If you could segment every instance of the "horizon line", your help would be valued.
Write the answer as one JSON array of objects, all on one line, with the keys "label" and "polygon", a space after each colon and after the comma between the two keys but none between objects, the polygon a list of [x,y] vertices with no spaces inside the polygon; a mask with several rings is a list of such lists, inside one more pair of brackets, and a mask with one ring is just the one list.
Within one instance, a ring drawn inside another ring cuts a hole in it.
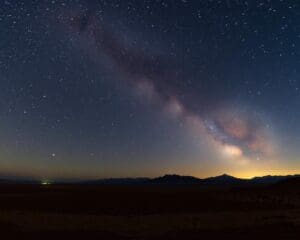
[{"label": "horizon line", "polygon": [[91,177],[93,178],[80,177],[38,177],[22,175],[16,175],[4,174],[3,178],[1,173],[0,177],[0,180],[11,180],[44,181],[92,181],[103,180],[124,179],[154,179],[166,176],[192,177],[200,180],[204,180],[209,178],[213,178],[223,176],[227,176],[232,177],[237,179],[248,180],[265,177],[279,177],[296,176],[300,176],[300,173],[288,174],[275,174],[257,175],[250,177],[237,177],[233,175],[225,173],[206,177],[197,177],[193,175],[189,175],[174,173],[168,173],[160,175],[159,175],[152,177],[143,176],[129,177],[131,176],[125,177]]}]

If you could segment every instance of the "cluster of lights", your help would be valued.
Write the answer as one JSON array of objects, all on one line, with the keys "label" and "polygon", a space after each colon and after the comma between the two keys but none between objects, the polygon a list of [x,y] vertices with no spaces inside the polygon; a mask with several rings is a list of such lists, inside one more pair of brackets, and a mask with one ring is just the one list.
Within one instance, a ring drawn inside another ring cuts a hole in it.
[{"label": "cluster of lights", "polygon": [[41,183],[41,185],[50,185],[52,183],[48,180],[42,180]]}]

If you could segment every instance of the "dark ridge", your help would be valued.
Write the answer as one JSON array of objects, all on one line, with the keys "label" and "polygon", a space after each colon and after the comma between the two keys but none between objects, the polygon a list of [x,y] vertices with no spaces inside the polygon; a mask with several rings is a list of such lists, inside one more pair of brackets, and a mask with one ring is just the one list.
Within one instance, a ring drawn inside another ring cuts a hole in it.
[{"label": "dark ridge", "polygon": [[203,183],[207,185],[238,185],[249,182],[249,180],[237,178],[234,177],[226,174],[224,174],[219,176],[207,178],[203,180]]},{"label": "dark ridge", "polygon": [[251,179],[251,182],[257,184],[274,184],[279,182],[282,181],[293,178],[298,177],[300,177],[299,175],[290,175],[282,176],[278,176],[266,175],[268,176],[259,177],[255,177]]},{"label": "dark ridge", "polygon": [[287,178],[281,181],[280,181],[273,185],[273,189],[287,190],[288,191],[290,190],[296,193],[300,193],[300,176],[297,175],[297,176]]},{"label": "dark ridge", "polygon": [[164,175],[164,176],[152,179],[149,180],[148,183],[153,184],[190,184],[198,184],[202,183],[203,180],[197,178],[192,176],[182,176],[174,174],[170,175]]},{"label": "dark ridge", "polygon": [[21,180],[15,179],[17,180],[13,179],[0,179],[0,184],[2,185],[17,184],[38,184],[41,182],[34,180],[26,180],[28,179]]},{"label": "dark ridge", "polygon": [[86,184],[90,184],[92,185],[94,184],[111,185],[128,185],[143,184],[150,180],[149,178],[109,178],[107,179],[103,179],[88,181],[82,183]]},{"label": "dark ridge", "polygon": [[[191,176],[183,176],[176,174],[168,174],[163,176],[155,178],[148,178],[144,177],[134,178],[113,178],[90,180],[85,181],[77,180],[69,180],[71,181],[55,179],[47,182],[49,184],[72,184],[95,185],[155,185],[153,184],[160,185],[190,185],[213,186],[239,186],[262,185],[273,185],[278,183],[283,184],[293,184],[300,179],[300,175],[273,176],[269,175],[260,177],[255,177],[251,179],[243,179],[234,177],[227,174],[223,174],[218,176],[211,177],[202,179]],[[4,185],[7,184],[41,184],[46,181],[39,180],[35,180],[30,178],[0,178],[0,184]]]}]

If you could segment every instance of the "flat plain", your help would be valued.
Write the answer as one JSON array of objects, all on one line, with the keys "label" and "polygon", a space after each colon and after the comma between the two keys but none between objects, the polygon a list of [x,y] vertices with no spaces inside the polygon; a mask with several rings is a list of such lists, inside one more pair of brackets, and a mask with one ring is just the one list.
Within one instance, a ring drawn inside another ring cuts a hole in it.
[{"label": "flat plain", "polygon": [[292,183],[287,185],[236,187],[171,186],[146,185],[140,186],[62,185],[0,185],[0,229],[2,236],[9,236],[5,239],[58,239],[62,237],[70,239],[209,239],[256,239],[260,237],[278,239],[297,239],[300,235],[300,189],[298,183]]}]

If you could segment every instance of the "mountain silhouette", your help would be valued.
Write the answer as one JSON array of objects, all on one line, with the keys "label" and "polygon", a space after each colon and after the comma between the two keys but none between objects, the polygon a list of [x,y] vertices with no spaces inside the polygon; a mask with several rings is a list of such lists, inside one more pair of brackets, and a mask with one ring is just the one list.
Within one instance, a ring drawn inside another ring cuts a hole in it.
[{"label": "mountain silhouette", "polygon": [[290,175],[282,176],[278,176],[266,175],[268,176],[259,177],[255,177],[251,179],[252,184],[253,183],[260,184],[258,183],[267,184],[274,184],[279,182],[282,181],[293,178],[298,177],[300,176],[300,175]]},{"label": "mountain silhouette", "polygon": [[[292,183],[293,182],[299,181],[296,179],[300,179],[300,175],[273,176],[269,175],[260,177],[256,177],[249,179],[236,178],[227,174],[223,174],[218,176],[210,177],[201,179],[196,177],[190,176],[184,176],[176,174],[168,174],[155,178],[148,178],[144,177],[136,178],[113,178],[101,179],[82,181],[75,180],[71,181],[55,180],[51,181],[52,184],[66,184],[70,183],[75,184],[100,185],[155,185],[189,185],[210,186],[239,186],[262,185],[270,185],[280,183],[284,183],[288,184],[290,179]],[[35,180],[27,178],[15,178],[0,178],[0,184],[41,184],[42,181]]]},{"label": "mountain silhouette", "polygon": [[238,186],[261,185],[269,185],[277,183],[288,179],[293,178],[300,175],[275,176],[269,176],[271,175],[260,177],[255,177],[251,179],[247,179],[237,178],[228,174],[224,174],[217,176],[200,179],[192,176],[184,176],[176,174],[168,174],[155,178],[118,178],[102,179],[91,181],[84,182],[87,184],[104,184],[111,185],[109,184],[122,185],[132,185],[143,184],[147,185],[148,184],[153,185],[153,184],[157,185],[161,184],[162,185],[195,185],[195,184],[203,186]]},{"label": "mountain silhouette", "polygon": [[203,180],[203,184],[208,185],[237,185],[249,182],[247,180],[238,178],[225,174],[217,176],[213,177],[210,177]]},{"label": "mountain silhouette", "polygon": [[300,192],[300,176],[296,176],[294,177],[290,177],[278,182],[275,184],[273,184],[273,189],[283,191],[291,191],[295,194],[299,194]]},{"label": "mountain silhouette", "polygon": [[87,181],[84,182],[84,184],[89,184],[94,185],[92,184],[112,185],[110,184],[117,185],[128,185],[143,184],[148,183],[146,182],[150,180],[150,178],[109,178],[105,179],[102,179]]},{"label": "mountain silhouette", "polygon": [[192,176],[182,176],[174,174],[170,175],[164,175],[164,176],[152,179],[151,179],[146,183],[155,184],[198,184],[202,183],[203,180]]}]

